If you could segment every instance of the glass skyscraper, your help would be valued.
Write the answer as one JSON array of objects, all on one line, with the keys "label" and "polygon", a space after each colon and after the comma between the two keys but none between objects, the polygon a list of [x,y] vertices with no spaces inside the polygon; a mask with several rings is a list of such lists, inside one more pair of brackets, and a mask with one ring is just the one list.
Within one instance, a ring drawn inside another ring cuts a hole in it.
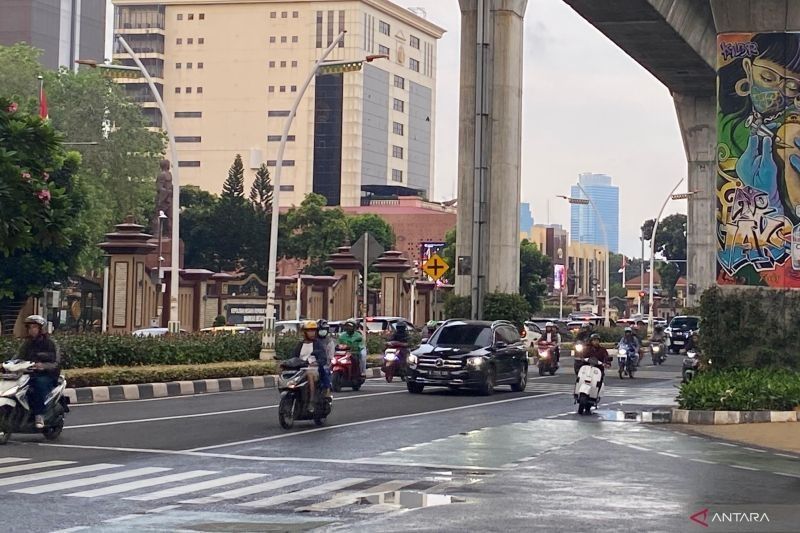
[{"label": "glass skyscraper", "polygon": [[[597,208],[608,233],[609,248],[611,252],[618,253],[619,249],[619,187],[612,185],[612,177],[602,174],[583,173],[579,175],[579,182]],[[585,205],[571,204],[571,237],[574,241],[602,246],[606,245],[603,233],[592,205]],[[586,198],[578,186],[574,185],[571,189],[571,196],[575,198]]]}]

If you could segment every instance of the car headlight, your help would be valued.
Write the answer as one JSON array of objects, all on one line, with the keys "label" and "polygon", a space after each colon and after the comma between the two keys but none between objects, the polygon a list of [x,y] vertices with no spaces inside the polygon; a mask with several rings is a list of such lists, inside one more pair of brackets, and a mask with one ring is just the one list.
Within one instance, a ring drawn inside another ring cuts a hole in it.
[{"label": "car headlight", "polygon": [[409,356],[408,354],[407,360],[408,364],[412,365],[416,365],[418,362],[418,358],[416,355],[412,354],[410,354]]},{"label": "car headlight", "polygon": [[475,368],[479,368],[483,365],[484,361],[485,360],[481,357],[470,357],[467,361],[467,366],[470,367]]}]

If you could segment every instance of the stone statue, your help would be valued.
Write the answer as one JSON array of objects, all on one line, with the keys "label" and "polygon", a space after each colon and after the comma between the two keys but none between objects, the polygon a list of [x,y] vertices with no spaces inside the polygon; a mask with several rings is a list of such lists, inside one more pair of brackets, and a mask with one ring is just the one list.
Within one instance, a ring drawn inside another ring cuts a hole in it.
[{"label": "stone statue", "polygon": [[163,222],[163,235],[164,239],[171,238],[172,224],[173,188],[172,176],[170,170],[171,164],[169,160],[164,159],[160,163],[161,172],[159,173],[156,184],[157,188],[155,215],[153,222],[153,235],[157,236],[159,229],[159,212],[163,211],[167,217]]}]

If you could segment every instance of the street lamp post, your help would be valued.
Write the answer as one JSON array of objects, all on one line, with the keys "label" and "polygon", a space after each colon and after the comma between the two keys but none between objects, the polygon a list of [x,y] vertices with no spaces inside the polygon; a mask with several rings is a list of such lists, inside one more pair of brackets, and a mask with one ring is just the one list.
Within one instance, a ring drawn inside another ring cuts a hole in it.
[{"label": "street lamp post", "polygon": [[[363,61],[344,61],[324,63],[326,59],[345,37],[347,31],[342,31],[322,53],[309,73],[304,83],[298,92],[285,123],[276,159],[276,166],[273,181],[273,191],[269,251],[266,318],[262,338],[261,359],[275,359],[275,323],[276,303],[275,299],[276,285],[278,232],[281,184],[281,177],[284,153],[290,129],[298,108],[307,89],[321,68],[331,73],[352,71],[360,69]],[[369,55],[365,60],[369,62],[379,58],[387,58],[387,55]]]},{"label": "street lamp post", "polygon": [[653,284],[654,270],[655,246],[657,231],[660,219],[667,204],[670,200],[675,200],[688,199],[697,193],[697,191],[692,191],[680,194],[676,194],[675,192],[683,182],[682,177],[665,200],[655,220],[650,242],[651,253],[650,258],[649,292],[648,299],[649,306],[648,321],[648,331],[651,335],[653,331],[654,317],[653,309],[654,303],[654,282]]},{"label": "street lamp post", "polygon": [[579,189],[586,198],[575,198],[559,195],[559,198],[567,200],[569,204],[584,205],[591,205],[594,211],[602,232],[606,246],[605,275],[605,298],[604,321],[605,327],[610,327],[610,247],[606,228],[599,211],[596,205],[580,184],[579,182],[577,185]]},{"label": "street lamp post", "polygon": [[76,60],[75,63],[105,70],[132,73],[139,73],[146,81],[161,113],[163,128],[167,134],[172,166],[173,187],[172,192],[172,211],[171,216],[172,226],[171,251],[170,304],[168,328],[171,333],[178,333],[180,329],[179,304],[179,280],[180,276],[179,259],[179,243],[180,183],[177,150],[173,131],[171,127],[171,121],[162,98],[151,76],[136,54],[121,35],[115,35],[116,39],[129,55],[136,65],[135,67],[109,64],[99,64],[93,60]]}]

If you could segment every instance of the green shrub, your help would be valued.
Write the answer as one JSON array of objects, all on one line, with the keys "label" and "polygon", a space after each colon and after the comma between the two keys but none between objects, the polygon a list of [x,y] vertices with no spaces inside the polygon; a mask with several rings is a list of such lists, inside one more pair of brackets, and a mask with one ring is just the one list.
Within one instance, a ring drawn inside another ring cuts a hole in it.
[{"label": "green shrub", "polygon": [[300,341],[300,337],[294,334],[278,335],[276,341],[276,358],[279,360],[283,360],[290,359],[293,355]]},{"label": "green shrub", "polygon": [[620,327],[610,327],[598,326],[593,329],[593,332],[598,334],[600,337],[601,343],[613,343],[617,345],[624,335],[624,328]]},{"label": "green shrub", "polygon": [[[547,318],[555,318],[560,316],[561,308],[560,306],[543,306],[541,310],[536,313],[536,316]],[[571,310],[568,306],[563,309],[565,315],[569,314]]]},{"label": "green shrub", "polygon": [[678,397],[679,406],[683,409],[708,410],[740,410],[744,411],[761,410],[792,410],[800,406],[800,373],[784,369],[764,368],[762,369],[749,369],[717,370],[699,373],[691,382],[682,385]]},{"label": "green shrub", "polygon": [[367,334],[366,345],[368,355],[369,354],[382,354],[385,350],[386,340],[384,336],[380,334]]},{"label": "green shrub", "polygon": [[215,319],[214,318],[213,327],[221,327],[226,325],[227,323],[227,318],[223,315],[218,315]]},{"label": "green shrub", "polygon": [[445,297],[445,316],[449,319],[454,319],[458,318],[467,319],[471,317],[471,300],[470,296],[457,296],[454,292],[450,292]]},{"label": "green shrub", "polygon": [[226,362],[192,366],[188,365],[164,365],[129,367],[119,367],[109,366],[97,368],[91,368],[69,369],[65,371],[68,386],[76,388],[81,387],[164,382],[175,381],[186,381],[232,377],[241,377],[271,375],[275,374],[278,366],[272,361],[248,361],[246,362]]},{"label": "green shrub", "polygon": [[515,324],[520,328],[523,326],[524,322],[530,318],[531,314],[531,307],[527,300],[519,294],[512,294],[495,292],[488,294],[484,297],[483,314],[483,319],[491,321],[500,320],[507,320]]}]

